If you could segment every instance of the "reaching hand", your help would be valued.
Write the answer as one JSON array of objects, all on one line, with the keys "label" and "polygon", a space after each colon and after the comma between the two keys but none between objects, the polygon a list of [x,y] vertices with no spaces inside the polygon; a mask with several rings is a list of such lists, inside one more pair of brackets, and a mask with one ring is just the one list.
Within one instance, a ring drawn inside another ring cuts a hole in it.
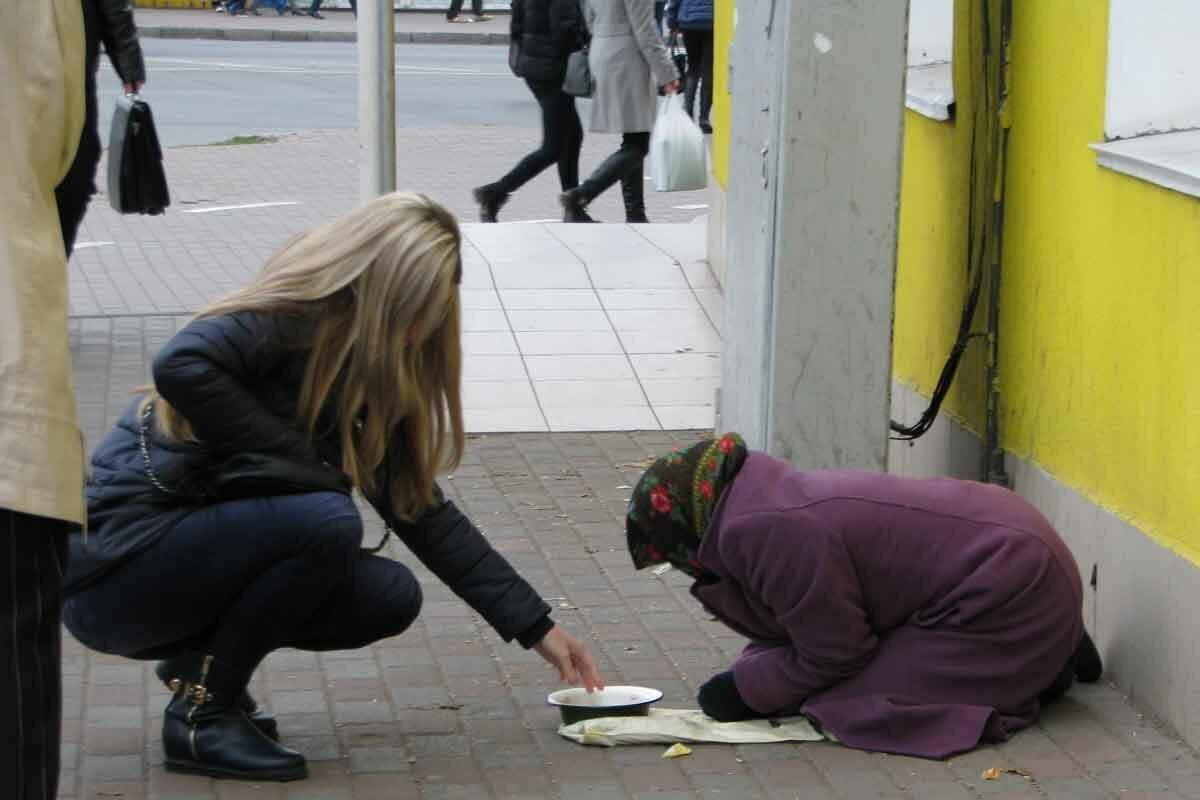
[{"label": "reaching hand", "polygon": [[678,94],[680,87],[680,83],[677,79],[669,82],[662,87],[663,92],[668,95]]},{"label": "reaching hand", "polygon": [[124,83],[123,86],[125,94],[133,94],[138,92],[144,84],[143,80],[132,83]]},{"label": "reaching hand", "polygon": [[533,649],[550,664],[557,669],[563,681],[570,684],[583,684],[589,692],[604,688],[604,683],[586,646],[556,624]]}]

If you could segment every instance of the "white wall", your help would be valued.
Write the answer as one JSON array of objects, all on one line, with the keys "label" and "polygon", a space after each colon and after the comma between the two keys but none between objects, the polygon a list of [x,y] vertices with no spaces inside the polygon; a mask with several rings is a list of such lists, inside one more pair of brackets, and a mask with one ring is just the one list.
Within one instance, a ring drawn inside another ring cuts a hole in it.
[{"label": "white wall", "polygon": [[1200,0],[1110,0],[1109,38],[1105,137],[1112,139],[1200,127]]},{"label": "white wall", "polygon": [[912,66],[949,62],[952,56],[953,20],[954,0],[910,0],[909,13],[907,65]]}]

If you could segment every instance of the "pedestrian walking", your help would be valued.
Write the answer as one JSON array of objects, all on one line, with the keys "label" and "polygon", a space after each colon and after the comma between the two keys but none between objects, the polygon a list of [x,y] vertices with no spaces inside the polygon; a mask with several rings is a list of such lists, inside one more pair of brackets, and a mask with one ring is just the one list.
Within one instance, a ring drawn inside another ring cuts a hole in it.
[{"label": "pedestrian walking", "polygon": [[586,46],[588,38],[578,0],[513,0],[510,33],[518,52],[513,66],[516,73],[524,79],[541,109],[542,139],[539,148],[526,156],[510,171],[497,181],[474,189],[474,198],[479,205],[481,222],[496,222],[498,213],[512,193],[553,164],[557,164],[561,189],[564,193],[579,185],[579,158],[583,137],[582,127],[573,97],[562,90],[568,55]]},{"label": "pedestrian walking", "polygon": [[409,567],[362,547],[363,523],[350,491],[357,490],[412,552],[507,640],[535,649],[567,681],[597,688],[601,680],[587,648],[550,619],[550,607],[439,489],[434,476],[457,465],[463,451],[460,324],[461,238],[454,216],[422,195],[392,192],[300,237],[276,253],[250,285],[209,306],[167,343],[153,363],[153,387],[137,398],[94,452],[88,489],[89,539],[73,543],[65,623],[77,638],[92,649],[136,659],[161,659],[156,672],[173,692],[162,719],[165,763],[169,770],[252,780],[290,780],[306,776],[306,759],[277,741],[277,727],[246,692],[251,675],[266,655],[282,646],[314,651],[354,649],[407,630],[419,613],[423,595]]},{"label": "pedestrian walking", "polygon": [[[713,0],[672,0],[668,15],[668,27],[673,34],[677,32],[682,35],[687,56],[687,71],[684,87],[684,106],[689,116],[697,119],[699,126],[704,133],[712,133],[710,119],[712,100],[713,59]],[[699,118],[695,117],[695,101],[698,88],[700,93]]]},{"label": "pedestrian walking", "polygon": [[0,650],[0,792],[9,800],[54,800],[58,795],[61,736],[61,576],[65,567],[68,535],[82,523],[83,441],[77,425],[67,328],[68,280],[62,234],[56,207],[55,189],[69,170],[84,127],[85,36],[81,0],[46,0],[21,5],[18,22],[0,26],[0,106],[3,110],[4,169],[0,169],[0,418]]},{"label": "pedestrian walking", "polygon": [[[457,23],[470,21],[460,16],[461,9],[464,4],[464,0],[451,0],[446,16],[448,22]],[[472,0],[473,22],[485,22],[491,20],[491,16],[485,14],[483,7],[483,0]]]},{"label": "pedestrian walking", "polygon": [[107,55],[127,95],[140,91],[146,79],[144,60],[133,15],[133,7],[125,0],[81,0],[85,33],[85,124],[73,163],[55,192],[62,234],[67,255],[71,255],[77,233],[91,198],[96,193],[95,176],[101,153],[101,143],[98,128],[98,106],[96,80],[99,64],[99,45],[103,40]]},{"label": "pedestrian walking", "polygon": [[691,592],[712,615],[751,640],[731,669],[713,676],[699,691],[699,706],[718,722],[804,714],[845,746],[912,756],[944,759],[985,742],[1000,741],[1037,720],[1040,708],[1065,693],[1074,680],[1098,681],[1102,662],[1082,623],[1082,582],[1074,557],[1049,522],[1023,497],[995,485],[938,478],[920,481],[877,472],[801,471],[764,453],[750,452],[735,433],[668,453],[645,472],[631,498],[627,520],[628,545],[636,569],[667,562],[695,580]]},{"label": "pedestrian walking", "polygon": [[[317,19],[325,19],[324,15],[319,12],[324,0],[312,0],[307,10],[299,8],[292,8],[291,12],[293,16],[308,16]],[[354,11],[356,15],[356,7]]]},{"label": "pedestrian walking", "polygon": [[561,195],[565,222],[591,222],[585,210],[592,200],[617,182],[621,183],[627,223],[643,223],[648,221],[645,213],[643,167],[657,110],[657,88],[671,94],[679,90],[677,70],[655,26],[653,15],[653,0],[587,0],[587,27],[591,35],[589,62],[594,88],[589,129],[594,132],[623,134],[621,147],[611,155],[578,187]]}]

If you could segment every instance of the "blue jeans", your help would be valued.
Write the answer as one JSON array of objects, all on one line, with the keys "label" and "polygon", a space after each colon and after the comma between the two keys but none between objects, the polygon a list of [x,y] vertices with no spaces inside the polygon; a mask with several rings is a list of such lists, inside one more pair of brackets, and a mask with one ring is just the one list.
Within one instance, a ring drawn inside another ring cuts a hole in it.
[{"label": "blue jeans", "polygon": [[362,551],[362,520],[350,497],[333,491],[230,501],[202,507],[183,519],[153,546],[66,601],[65,622],[83,644],[100,651],[140,659],[168,658],[188,650],[212,654],[246,681],[262,658],[280,646],[311,650],[355,649],[405,631],[417,617],[423,597],[413,573],[399,562]]}]

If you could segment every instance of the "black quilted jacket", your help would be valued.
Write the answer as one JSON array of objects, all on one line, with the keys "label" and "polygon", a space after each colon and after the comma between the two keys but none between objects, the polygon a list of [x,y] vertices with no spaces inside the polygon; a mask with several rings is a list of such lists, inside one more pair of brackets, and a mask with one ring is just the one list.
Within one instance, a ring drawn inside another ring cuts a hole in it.
[{"label": "black quilted jacket", "polygon": [[517,74],[530,80],[562,82],[565,74],[567,59],[570,53],[580,49],[587,43],[588,36],[580,5],[583,0],[513,0],[510,33],[513,41],[519,43],[520,51],[516,68]]},{"label": "black quilted jacket", "polygon": [[[180,494],[167,494],[151,484],[139,443],[136,399],[92,455],[92,473],[87,486],[89,532],[86,540],[74,536],[65,588],[68,595],[98,580],[156,542],[196,506],[183,499],[191,476],[202,475],[231,455],[247,452],[274,453],[338,464],[342,459],[334,436],[314,442],[293,423],[313,325],[305,318],[242,311],[237,314],[194,320],[169,341],[154,361],[153,374],[158,391],[190,422],[202,446],[168,442],[150,432],[149,449],[155,473],[163,486]],[[414,554],[507,640],[518,639],[529,648],[550,628],[549,607],[451,501],[441,501],[410,524],[396,518],[385,495],[366,499]],[[394,442],[394,452],[404,443]]]}]

